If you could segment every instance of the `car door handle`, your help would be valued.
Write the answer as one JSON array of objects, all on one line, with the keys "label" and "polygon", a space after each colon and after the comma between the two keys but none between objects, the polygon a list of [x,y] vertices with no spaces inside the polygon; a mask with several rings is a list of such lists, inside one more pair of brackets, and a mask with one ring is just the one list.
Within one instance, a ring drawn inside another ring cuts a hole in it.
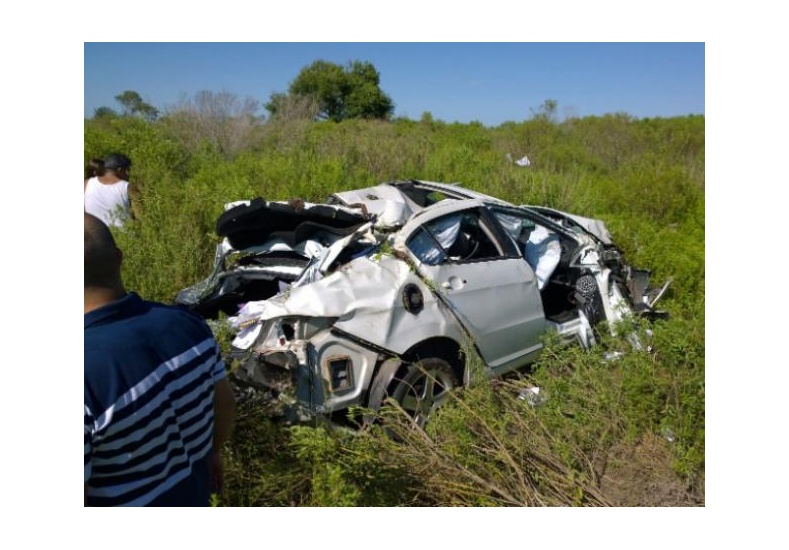
[{"label": "car door handle", "polygon": [[462,288],[467,282],[467,280],[461,278],[456,276],[451,276],[448,280],[441,283],[441,288],[449,290],[458,290]]}]

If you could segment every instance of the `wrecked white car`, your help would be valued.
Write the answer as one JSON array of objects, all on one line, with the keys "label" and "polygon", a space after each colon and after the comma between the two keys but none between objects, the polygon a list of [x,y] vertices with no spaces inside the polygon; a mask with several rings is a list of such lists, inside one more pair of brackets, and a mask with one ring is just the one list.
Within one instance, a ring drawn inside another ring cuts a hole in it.
[{"label": "wrecked white car", "polygon": [[217,249],[214,270],[208,279],[181,292],[176,301],[211,319],[225,313],[236,332],[232,355],[240,361],[235,380],[266,391],[290,420],[304,420],[358,405],[377,409],[388,396],[394,398],[422,425],[451,389],[469,382],[462,348],[472,344],[493,376],[530,364],[540,355],[544,331],[550,330],[587,348],[595,343],[597,331],[635,315],[662,316],[653,306],[667,288],[649,288],[649,272],[627,266],[602,222],[541,207],[517,206],[455,185],[413,180],[380,184],[370,188],[333,194],[324,204],[255,200],[229,204],[217,223],[217,231],[224,239]]}]

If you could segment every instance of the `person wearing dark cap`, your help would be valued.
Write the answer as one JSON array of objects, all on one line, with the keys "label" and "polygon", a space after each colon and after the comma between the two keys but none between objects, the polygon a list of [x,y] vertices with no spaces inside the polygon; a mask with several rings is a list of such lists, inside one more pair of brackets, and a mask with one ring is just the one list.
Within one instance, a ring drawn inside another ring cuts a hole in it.
[{"label": "person wearing dark cap", "polygon": [[235,400],[218,344],[206,322],[191,311],[143,299],[134,292],[127,292],[121,276],[122,252],[117,247],[110,229],[95,216],[84,213],[84,506],[210,506],[211,493],[221,493],[223,488],[223,470],[221,450],[232,434],[235,418]]},{"label": "person wearing dark cap", "polygon": [[117,152],[109,155],[100,162],[93,158],[92,163],[96,164],[95,171],[96,175],[85,179],[84,192],[84,211],[97,217],[109,226],[121,227],[129,218],[139,218],[139,193],[135,186],[128,182],[129,172],[132,164],[130,158]]}]

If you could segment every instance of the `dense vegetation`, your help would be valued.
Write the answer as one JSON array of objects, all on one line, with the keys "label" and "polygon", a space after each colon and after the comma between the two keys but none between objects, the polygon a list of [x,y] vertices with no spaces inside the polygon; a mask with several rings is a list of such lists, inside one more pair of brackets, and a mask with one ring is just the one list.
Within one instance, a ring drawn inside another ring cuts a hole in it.
[{"label": "dense vegetation", "polygon": [[[84,160],[119,150],[133,158],[132,180],[140,187],[144,216],[116,234],[125,255],[124,276],[128,287],[151,299],[171,302],[179,290],[207,277],[217,241],[213,226],[225,202],[250,198],[323,200],[330,192],[373,185],[386,180],[416,178],[461,184],[519,204],[540,204],[604,220],[631,264],[652,269],[655,282],[673,277],[672,288],[660,304],[672,317],[650,327],[652,349],[611,359],[607,352],[622,347],[615,337],[589,352],[561,347],[548,338],[546,352],[531,372],[501,380],[481,380],[460,392],[421,433],[394,411],[385,412],[381,426],[363,430],[337,430],[325,425],[286,427],[271,422],[252,402],[240,404],[237,430],[227,449],[227,491],[216,503],[231,506],[572,505],[704,505],[705,355],[705,122],[703,116],[640,120],[621,114],[556,121],[543,111],[531,119],[490,128],[479,124],[447,124],[424,114],[421,120],[314,122],[294,116],[253,124],[224,119],[211,126],[190,124],[189,117],[99,117],[85,121]],[[539,407],[522,398],[524,388],[535,385],[541,388]],[[528,154],[532,166],[524,169],[511,161]]]}]

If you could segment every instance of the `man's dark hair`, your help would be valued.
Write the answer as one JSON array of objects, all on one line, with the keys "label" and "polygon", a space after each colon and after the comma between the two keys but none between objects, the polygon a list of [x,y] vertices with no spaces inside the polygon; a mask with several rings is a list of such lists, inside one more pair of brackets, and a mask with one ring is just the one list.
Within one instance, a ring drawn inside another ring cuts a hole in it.
[{"label": "man's dark hair", "polygon": [[100,219],[90,214],[84,213],[84,234],[85,246],[84,269],[84,288],[95,287],[104,287],[111,288],[120,283],[120,255],[113,237],[108,227]]},{"label": "man's dark hair", "polygon": [[132,163],[130,159],[125,155],[118,153],[113,153],[104,158],[104,167],[106,170],[110,170],[114,171],[120,169],[127,169],[131,167]]}]

